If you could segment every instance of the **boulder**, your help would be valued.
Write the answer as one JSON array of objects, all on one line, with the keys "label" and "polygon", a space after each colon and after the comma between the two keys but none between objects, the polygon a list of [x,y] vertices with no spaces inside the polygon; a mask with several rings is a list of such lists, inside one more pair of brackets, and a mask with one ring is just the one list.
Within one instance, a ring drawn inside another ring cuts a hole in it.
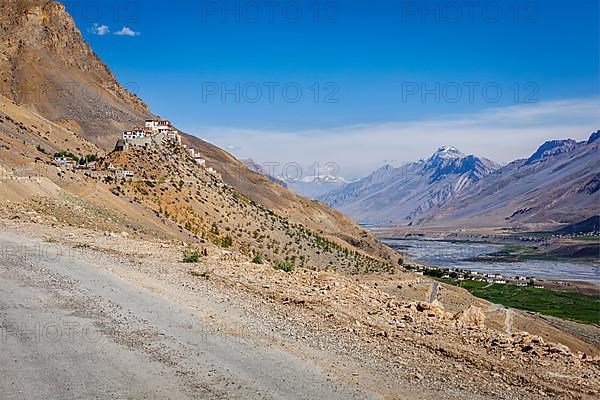
[{"label": "boulder", "polygon": [[464,325],[469,326],[484,327],[486,318],[485,315],[479,307],[474,306],[470,306],[469,308],[459,313],[455,316],[455,320],[459,322]]},{"label": "boulder", "polygon": [[559,354],[567,356],[573,355],[572,354],[570,350],[567,346],[560,344],[553,343],[548,345],[547,350],[550,353],[555,354]]},{"label": "boulder", "polygon": [[447,316],[443,306],[439,301],[435,300],[435,301],[431,303],[421,302],[416,303],[416,310],[420,312],[425,313],[429,317],[442,317]]}]

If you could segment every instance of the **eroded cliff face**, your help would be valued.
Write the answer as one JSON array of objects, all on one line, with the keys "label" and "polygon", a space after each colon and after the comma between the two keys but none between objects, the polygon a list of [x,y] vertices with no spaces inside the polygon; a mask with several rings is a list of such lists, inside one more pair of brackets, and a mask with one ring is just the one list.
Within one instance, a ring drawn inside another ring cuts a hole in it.
[{"label": "eroded cliff face", "polygon": [[107,149],[114,141],[114,133],[149,116],[148,106],[119,83],[109,69],[99,58],[83,38],[73,19],[65,9],[63,4],[51,1],[31,0],[3,0],[0,4],[0,94],[13,101],[33,109],[51,120],[61,120],[74,121],[81,127],[80,134]]}]

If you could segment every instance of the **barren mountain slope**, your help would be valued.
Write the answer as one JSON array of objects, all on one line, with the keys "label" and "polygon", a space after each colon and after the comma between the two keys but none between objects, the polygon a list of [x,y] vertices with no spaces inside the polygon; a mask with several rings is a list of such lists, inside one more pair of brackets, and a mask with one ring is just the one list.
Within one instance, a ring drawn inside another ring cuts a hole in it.
[{"label": "barren mountain slope", "polygon": [[101,163],[105,166],[109,164],[118,169],[130,169],[139,180],[133,181],[106,179],[115,195],[143,205],[156,213],[175,222],[181,227],[203,239],[227,248],[233,247],[250,257],[258,251],[269,261],[275,263],[279,261],[291,261],[294,265],[311,269],[332,269],[352,273],[361,273],[378,270],[386,270],[391,268],[383,262],[355,250],[344,241],[313,231],[285,215],[279,215],[239,193],[232,187],[223,183],[221,179],[197,164],[184,148],[175,143],[155,144],[148,147],[133,147],[109,154]]},{"label": "barren mountain slope", "polygon": [[[0,188],[2,200],[15,202],[11,211],[34,212],[53,215],[62,221],[78,226],[93,226],[110,231],[151,234],[188,239],[194,242],[207,240],[236,249],[250,256],[255,252],[263,254],[265,259],[274,262],[288,260],[299,266],[315,269],[336,269],[351,273],[390,269],[391,261],[397,266],[398,256],[373,240],[372,257],[358,248],[361,244],[368,249],[371,238],[366,232],[357,238],[348,237],[348,242],[308,227],[284,213],[277,213],[255,202],[222,181],[220,177],[210,173],[193,160],[185,148],[177,144],[169,146],[156,144],[149,148],[135,147],[103,156],[102,151],[75,133],[5,99],[0,110],[0,164],[4,173]],[[64,150],[78,155],[97,154],[101,157],[98,171],[70,170],[52,165],[52,154]],[[105,170],[110,164],[115,168],[133,170],[138,180],[116,179],[114,174]],[[321,220],[328,218],[328,213],[324,212]],[[113,223],[107,224],[103,217],[107,217]]]},{"label": "barren mountain slope", "polygon": [[598,190],[600,183],[600,143],[593,134],[589,141],[578,143],[572,140],[550,141],[544,144],[527,160],[518,160],[507,165],[466,190],[446,205],[432,209],[420,222],[427,225],[486,227],[510,227],[538,229],[550,229],[567,224],[579,222],[599,213],[600,194]]},{"label": "barren mountain slope", "polygon": [[105,148],[112,145],[113,139],[106,136],[130,126],[150,115],[145,104],[118,83],[111,72],[83,39],[72,18],[67,14],[63,5],[57,2],[36,0],[1,0],[0,5],[0,94],[18,103],[32,108],[50,120],[65,120],[78,127],[85,137]]},{"label": "barren mountain slope", "polygon": [[[3,0],[0,6],[0,89],[5,96],[38,112],[46,118],[65,125],[105,150],[112,149],[122,130],[132,128],[151,116],[146,105],[118,83],[108,68],[96,55],[82,37],[73,20],[61,4],[50,1],[33,0],[29,1]],[[247,168],[230,154],[196,137],[184,135],[184,142],[194,148],[207,160],[209,165],[217,169],[225,182],[242,194],[265,207],[278,212],[318,232],[341,239],[362,250],[386,259],[396,257],[389,249],[379,244],[371,234],[365,232],[340,213],[296,195]]]},{"label": "barren mountain slope", "polygon": [[52,155],[56,152],[69,151],[79,155],[93,154],[103,156],[103,151],[81,137],[75,132],[53,122],[47,120],[29,109],[18,106],[0,95],[0,212],[11,218],[21,218],[25,215],[50,215],[55,222],[78,226],[87,226],[106,231],[119,232],[124,231],[157,237],[189,239],[190,235],[169,220],[157,217],[153,212],[141,206],[115,196],[110,190],[110,186],[91,178],[89,173],[84,171],[70,171],[51,164]]},{"label": "barren mountain slope", "polygon": [[471,155],[464,155],[454,148],[445,146],[436,151],[429,159],[407,164],[397,168],[386,166],[376,171],[369,176],[320,197],[321,200],[353,217],[359,222],[378,225],[395,224],[407,225],[432,208],[445,204],[454,196],[495,170],[498,166],[489,160]]}]

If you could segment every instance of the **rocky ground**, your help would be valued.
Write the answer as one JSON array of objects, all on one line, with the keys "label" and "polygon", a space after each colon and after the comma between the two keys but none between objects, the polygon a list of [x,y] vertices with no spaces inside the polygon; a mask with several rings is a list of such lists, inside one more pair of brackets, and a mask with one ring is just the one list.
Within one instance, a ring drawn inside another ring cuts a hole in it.
[{"label": "rocky ground", "polygon": [[[289,273],[275,270],[271,265],[253,263],[247,257],[210,245],[198,249],[206,253],[197,264],[182,263],[183,252],[190,248],[181,242],[139,239],[128,234],[103,232],[82,228],[9,220],[3,220],[3,231],[41,243],[41,247],[58,248],[78,259],[89,260],[94,268],[105,272],[113,279],[130,284],[161,299],[196,311],[197,322],[202,320],[204,333],[195,331],[193,325],[175,334],[179,340],[204,334],[208,326],[209,336],[226,337],[235,341],[243,340],[261,349],[277,350],[290,357],[326,374],[350,398],[416,398],[497,399],[562,398],[595,398],[600,390],[600,363],[595,354],[577,353],[564,346],[524,332],[490,328],[483,309],[472,305],[461,310],[454,306],[448,310],[437,300],[429,304],[430,292],[420,300],[392,296],[380,288],[389,285],[406,288],[423,286],[419,278],[408,274],[384,274],[367,277],[345,276],[332,272],[317,272],[299,269]],[[249,392],[258,388],[244,380],[250,398],[278,398],[274,390]],[[218,375],[235,382],[248,365],[237,366],[240,370],[228,372],[222,363]],[[246,357],[227,346],[227,353],[212,352],[210,357]],[[156,337],[140,338],[152,354]],[[210,373],[193,369],[193,376],[203,382]],[[237,393],[235,388],[219,387],[220,393]],[[136,311],[125,302],[120,313]],[[272,368],[273,359],[265,361],[265,368]],[[279,386],[293,388],[287,380]],[[357,392],[347,392],[348,387],[357,387]],[[155,324],[167,323],[159,317]],[[177,366],[190,373],[184,364]],[[128,340],[137,340],[123,332]],[[160,326],[154,326],[160,336]],[[189,383],[182,383],[189,390]]]}]

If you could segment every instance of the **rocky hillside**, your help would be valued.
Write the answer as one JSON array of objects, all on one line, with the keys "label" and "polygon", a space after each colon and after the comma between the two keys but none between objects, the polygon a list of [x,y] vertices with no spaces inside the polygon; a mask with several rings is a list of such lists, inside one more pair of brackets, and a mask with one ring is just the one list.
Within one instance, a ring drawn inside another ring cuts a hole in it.
[{"label": "rocky hillside", "polygon": [[537,229],[551,229],[584,220],[598,214],[600,179],[598,164],[600,142],[596,140],[599,135],[596,131],[588,141],[577,142],[573,140],[553,140],[545,143],[528,159],[515,161],[505,166],[464,191],[447,204],[431,210],[418,222],[429,225],[456,226],[505,227],[503,226]]},{"label": "rocky hillside", "polygon": [[[72,18],[59,2],[36,0],[8,0],[0,2],[0,71],[1,93],[10,103],[23,108],[16,114],[32,114],[44,119],[57,128],[61,125],[77,142],[51,148],[60,151],[68,150],[80,155],[84,147],[92,146],[100,153],[111,151],[122,130],[138,126],[143,120],[152,116],[144,103],[120,85],[106,66],[83,39]],[[340,213],[296,195],[248,168],[228,153],[198,138],[183,134],[184,142],[197,150],[210,166],[218,170],[222,180],[240,195],[271,211],[324,236],[343,242],[351,248],[391,261],[395,254]],[[49,156],[41,157],[34,141],[23,154],[24,158],[31,161],[38,157],[47,161]],[[56,143],[51,130],[48,140]]]},{"label": "rocky hillside", "polygon": [[[106,231],[146,237],[166,237],[198,244],[209,242],[244,254],[251,258],[256,255],[265,262],[277,263],[287,261],[295,266],[318,270],[333,269],[348,273],[360,273],[372,271],[386,271],[398,265],[398,256],[375,240],[365,231],[353,238],[348,232],[361,230],[340,214],[338,221],[333,213],[315,202],[315,210],[323,210],[322,224],[347,224],[348,230],[338,235],[331,235],[321,230],[312,229],[290,215],[276,212],[254,201],[224,182],[219,173],[212,173],[193,159],[186,148],[176,143],[158,144],[148,147],[132,147],[107,154],[71,131],[3,98],[3,105],[0,111],[0,207],[5,208],[8,217],[21,218],[31,213],[52,218],[57,223],[84,227],[89,226]],[[67,169],[53,164],[53,155],[61,150],[78,156],[95,155],[100,159],[96,170]],[[112,172],[116,169],[133,171],[135,180],[124,179]]]},{"label": "rocky hillside", "polygon": [[31,0],[3,0],[0,4],[0,94],[43,115],[49,120],[68,124],[76,129],[78,133],[100,146],[107,148],[115,144],[111,134],[132,125],[150,115],[147,107],[143,102],[120,85],[106,65],[102,62],[83,39],[72,18],[65,10],[64,5],[53,1]]},{"label": "rocky hillside", "polygon": [[319,198],[329,205],[346,213],[362,223],[379,225],[394,224],[410,224],[432,208],[442,206],[459,193],[491,173],[499,167],[492,161],[472,155],[465,155],[453,147],[446,146],[437,150],[429,159],[407,164],[397,168],[387,165],[367,177],[326,194]]},{"label": "rocky hillside", "polygon": [[136,180],[113,179],[110,175],[102,179],[114,195],[138,204],[153,211],[157,217],[172,221],[182,229],[193,234],[199,241],[209,241],[224,248],[234,248],[250,257],[257,254],[266,262],[276,263],[287,261],[298,267],[316,270],[323,269],[333,269],[348,273],[360,273],[391,269],[390,265],[354,248],[344,241],[315,232],[286,216],[280,215],[253,201],[222,181],[219,176],[198,165],[183,147],[172,142],[144,147],[133,147],[109,154],[101,163],[105,166],[110,165],[118,169],[128,169],[136,175]]}]

